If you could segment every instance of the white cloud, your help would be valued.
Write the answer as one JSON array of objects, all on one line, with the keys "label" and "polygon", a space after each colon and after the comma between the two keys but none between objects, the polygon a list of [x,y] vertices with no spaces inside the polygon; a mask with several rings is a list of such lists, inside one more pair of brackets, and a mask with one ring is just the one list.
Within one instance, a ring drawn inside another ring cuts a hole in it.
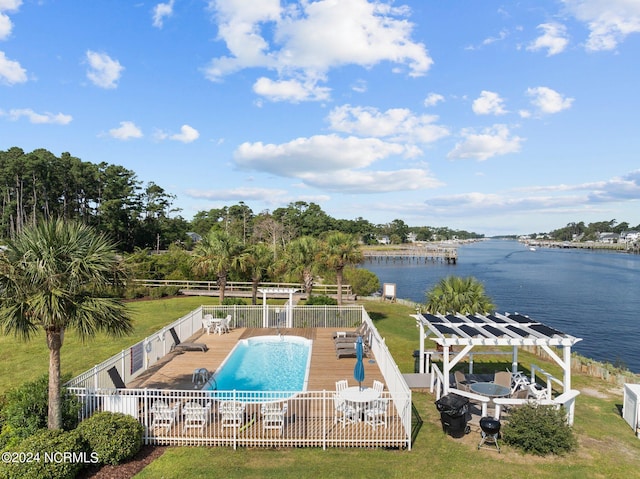
[{"label": "white cloud", "polygon": [[26,82],[27,78],[26,70],[22,68],[19,62],[8,59],[3,51],[0,51],[0,82],[9,85]]},{"label": "white cloud", "polygon": [[431,177],[426,168],[398,169],[391,171],[376,171],[368,169],[375,163],[396,155],[412,155],[412,148],[372,138],[363,139],[354,137],[343,138],[336,135],[319,135],[308,138],[299,138],[283,144],[244,143],[237,148],[234,154],[235,164],[246,169],[252,169],[283,177],[298,178],[305,185],[326,190],[353,193],[367,193],[411,190],[440,186],[439,182]]},{"label": "white cloud", "polygon": [[434,123],[439,118],[434,115],[416,115],[407,109],[396,108],[381,112],[375,108],[369,107],[356,107],[349,105],[343,105],[332,110],[328,116],[329,123],[332,130],[346,133],[383,138],[387,138],[392,141],[404,141],[422,143],[431,143],[450,134],[448,129]]},{"label": "white cloud", "polygon": [[436,93],[432,92],[428,94],[423,103],[425,107],[431,107],[445,100],[444,96]]},{"label": "white cloud", "polygon": [[219,27],[219,38],[225,42],[231,55],[213,59],[205,70],[206,76],[213,81],[219,80],[226,75],[245,68],[258,67],[276,70],[283,81],[293,76],[314,82],[324,80],[328,71],[332,68],[351,64],[369,67],[385,61],[408,66],[410,76],[421,76],[427,72],[432,62],[424,45],[411,40],[412,24],[406,20],[408,9],[379,2],[371,3],[365,0],[320,0],[313,2],[302,2],[282,8],[279,0],[266,0],[257,5],[253,2],[240,2],[233,0],[211,0],[210,4]]},{"label": "white cloud", "polygon": [[218,200],[222,201],[243,199],[244,200],[264,200],[275,196],[282,197],[286,195],[288,191],[281,189],[259,188],[239,187],[237,188],[231,188],[227,189],[223,188],[217,188],[205,191],[190,189],[186,191],[186,194],[194,198],[201,198],[211,200]]},{"label": "white cloud", "polygon": [[166,3],[160,3],[156,5],[153,9],[153,26],[158,28],[162,28],[165,17],[171,17],[173,13],[174,0],[170,0]]},{"label": "white cloud", "polygon": [[22,4],[22,0],[0,0],[0,40],[3,40],[9,37],[12,31],[13,25],[9,17],[3,12],[16,12]]},{"label": "white cloud", "polygon": [[506,114],[507,112],[504,108],[504,100],[497,93],[483,90],[478,98],[472,103],[472,110],[479,115],[490,115],[488,114],[499,115]]},{"label": "white cloud", "polygon": [[564,110],[570,108],[574,100],[573,98],[567,98],[556,91],[547,87],[537,87],[533,88],[528,88],[526,94],[532,98],[531,103],[536,107],[539,113],[544,114],[553,114]]},{"label": "white cloud", "polygon": [[54,114],[48,112],[42,113],[37,113],[30,109],[12,109],[6,114],[12,121],[16,121],[25,116],[32,124],[53,124],[66,125],[72,121],[72,116],[60,113]]},{"label": "white cloud", "polygon": [[297,80],[288,80],[274,81],[265,77],[261,77],[254,84],[253,89],[256,94],[266,97],[272,101],[289,101],[295,103],[312,100],[314,101],[321,100],[325,100],[329,98],[330,89],[325,87],[320,87],[314,82],[309,81],[305,82],[301,82]]},{"label": "white cloud", "polygon": [[430,189],[442,186],[442,183],[432,177],[428,171],[421,169],[401,169],[390,171],[361,171],[347,170],[337,173],[308,173],[299,177],[310,186],[335,192],[348,193],[368,194],[401,191]]},{"label": "white cloud", "polygon": [[530,44],[527,46],[527,50],[536,51],[543,49],[547,49],[547,56],[557,55],[565,50],[569,42],[565,25],[557,23],[544,23],[546,24],[541,24],[536,28],[543,30],[543,34]]},{"label": "white cloud", "polygon": [[452,216],[503,215],[512,213],[523,214],[541,213],[546,214],[570,213],[574,215],[580,215],[602,204],[618,204],[626,202],[637,202],[640,197],[640,170],[635,170],[621,177],[615,177],[608,180],[571,185],[563,184],[511,189],[488,194],[476,192],[430,198],[425,202],[430,213],[435,215]]},{"label": "white cloud", "polygon": [[593,51],[614,50],[627,36],[633,33],[640,33],[640,3],[636,0],[563,0],[567,10],[579,20],[587,24],[590,31],[589,37],[586,43],[586,50]]},{"label": "white cloud", "polygon": [[180,133],[172,135],[168,138],[178,141],[185,143],[190,143],[194,141],[200,137],[199,132],[191,126],[184,124],[186,125],[182,125]]},{"label": "white cloud", "polygon": [[112,89],[117,87],[117,83],[120,78],[122,70],[124,69],[117,60],[110,58],[107,54],[94,52],[89,49],[86,53],[86,57],[89,64],[90,68],[87,72],[87,76],[96,86],[107,89]]},{"label": "white cloud", "polygon": [[457,143],[453,150],[448,153],[447,157],[450,159],[464,159],[471,158],[483,161],[497,155],[503,155],[513,153],[520,151],[521,145],[524,140],[517,136],[511,136],[509,129],[506,125],[497,124],[490,128],[485,129],[482,133],[476,133],[470,129],[466,129],[462,130],[461,134],[463,141]]},{"label": "white cloud", "polygon": [[109,130],[109,135],[114,138],[121,140],[128,140],[134,138],[141,138],[143,135],[142,131],[131,121],[120,121],[120,127]]}]

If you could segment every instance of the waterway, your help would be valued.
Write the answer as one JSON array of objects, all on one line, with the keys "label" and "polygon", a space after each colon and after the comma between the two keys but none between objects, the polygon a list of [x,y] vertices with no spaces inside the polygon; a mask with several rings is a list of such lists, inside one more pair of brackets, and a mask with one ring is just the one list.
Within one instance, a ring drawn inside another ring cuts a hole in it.
[{"label": "waterway", "polygon": [[501,240],[489,240],[459,246],[457,265],[449,265],[444,262],[404,261],[367,261],[363,266],[376,274],[382,283],[396,283],[397,297],[425,304],[427,291],[443,278],[450,275],[474,277],[483,283],[486,293],[493,301],[498,312],[518,312],[567,333],[583,339],[572,349],[587,357],[625,366],[633,372],[640,373],[640,255],[603,251],[549,248],[539,248],[533,251],[517,241]]}]

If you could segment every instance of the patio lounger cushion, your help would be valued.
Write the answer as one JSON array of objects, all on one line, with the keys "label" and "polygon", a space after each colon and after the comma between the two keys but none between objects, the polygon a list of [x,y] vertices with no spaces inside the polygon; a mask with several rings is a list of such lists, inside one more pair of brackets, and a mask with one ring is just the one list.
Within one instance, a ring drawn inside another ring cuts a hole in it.
[{"label": "patio lounger cushion", "polygon": [[208,350],[208,346],[204,343],[186,342],[185,343],[181,342],[174,328],[170,328],[169,331],[174,341],[174,343],[170,350],[185,351],[200,351],[205,352]]}]

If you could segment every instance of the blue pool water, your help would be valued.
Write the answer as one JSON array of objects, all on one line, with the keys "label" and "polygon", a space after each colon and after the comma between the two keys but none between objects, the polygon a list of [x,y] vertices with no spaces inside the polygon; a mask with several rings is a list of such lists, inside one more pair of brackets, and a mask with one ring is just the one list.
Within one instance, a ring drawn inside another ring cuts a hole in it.
[{"label": "blue pool water", "polygon": [[222,391],[305,391],[307,387],[310,362],[312,341],[301,337],[291,336],[260,336],[239,341],[231,352],[203,389]]}]

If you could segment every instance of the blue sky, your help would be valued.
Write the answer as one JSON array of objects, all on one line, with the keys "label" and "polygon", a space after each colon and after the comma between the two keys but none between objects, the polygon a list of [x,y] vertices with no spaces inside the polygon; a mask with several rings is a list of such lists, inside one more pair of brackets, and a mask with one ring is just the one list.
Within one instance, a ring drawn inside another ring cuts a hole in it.
[{"label": "blue sky", "polygon": [[16,146],[28,151],[43,147],[58,155],[67,151],[85,161],[119,164],[135,172],[141,182],[155,182],[177,198],[175,204],[188,220],[198,211],[245,202],[256,213],[285,206],[294,201],[315,202],[334,218],[363,218],[376,224],[401,219],[409,225],[447,226],[491,235],[550,231],[574,221],[624,220],[634,226],[640,223],[640,93],[640,0],[527,0],[523,1],[355,0],[170,0],[163,2],[40,0],[0,0],[0,150]]}]

